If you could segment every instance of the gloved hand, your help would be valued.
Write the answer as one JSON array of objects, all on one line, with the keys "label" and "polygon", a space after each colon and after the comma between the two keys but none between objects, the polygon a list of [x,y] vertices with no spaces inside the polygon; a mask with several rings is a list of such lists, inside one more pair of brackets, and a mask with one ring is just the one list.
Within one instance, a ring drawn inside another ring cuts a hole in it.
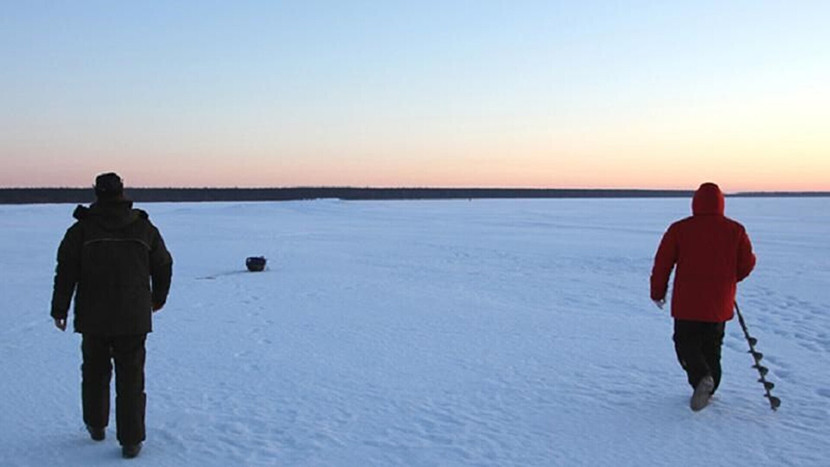
[{"label": "gloved hand", "polygon": [[662,310],[663,309],[666,302],[666,300],[664,299],[660,299],[658,300],[653,300],[653,301],[658,308]]},{"label": "gloved hand", "polygon": [[54,323],[57,328],[62,331],[65,331],[67,326],[67,322],[66,318],[54,318]]},{"label": "gloved hand", "polygon": [[163,302],[161,303],[153,303],[152,307],[152,311],[155,312],[156,312],[162,309],[165,303]]}]

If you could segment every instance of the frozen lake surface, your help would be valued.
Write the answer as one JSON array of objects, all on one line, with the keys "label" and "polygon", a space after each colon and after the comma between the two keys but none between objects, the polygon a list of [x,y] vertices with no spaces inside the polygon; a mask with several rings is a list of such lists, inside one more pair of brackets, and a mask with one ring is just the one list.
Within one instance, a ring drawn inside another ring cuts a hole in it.
[{"label": "frozen lake surface", "polygon": [[[688,409],[689,389],[673,352],[669,311],[660,311],[649,301],[648,278],[656,246],[669,223],[690,214],[689,199],[403,201],[167,204],[141,204],[162,232],[175,260],[173,286],[167,306],[155,317],[155,332],[148,337],[147,386],[147,442],[133,465],[164,466],[297,465],[519,465],[698,465],[702,466],[827,465],[830,454],[830,206],[829,199],[728,199],[725,211],[746,226],[759,260],[755,272],[739,286],[738,299],[783,404],[779,412],[770,411],[737,321],[728,323],[723,356],[724,380],[711,406],[696,414]],[[72,221],[73,205],[0,206],[0,293],[5,324],[0,330],[0,466],[89,466],[122,464],[112,420],[104,444],[88,440],[80,414],[80,336],[55,330],[48,313],[57,245]],[[244,257],[266,255],[269,267],[262,273],[244,272]]]}]

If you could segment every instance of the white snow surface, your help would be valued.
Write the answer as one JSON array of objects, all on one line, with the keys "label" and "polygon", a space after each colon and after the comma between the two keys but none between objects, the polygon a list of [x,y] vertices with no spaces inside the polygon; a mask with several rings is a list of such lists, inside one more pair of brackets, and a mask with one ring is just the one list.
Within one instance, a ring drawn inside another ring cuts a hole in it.
[{"label": "white snow surface", "polygon": [[[724,379],[709,408],[694,414],[687,405],[691,391],[674,354],[670,313],[657,309],[649,298],[649,275],[656,246],[669,223],[689,215],[689,199],[585,199],[344,202],[336,200],[263,203],[144,204],[175,258],[173,287],[166,307],[157,314],[147,344],[147,441],[134,466],[357,466],[376,465],[621,466],[683,465],[718,466],[830,465],[830,212],[827,198],[728,198],[726,214],[745,224],[759,259],[755,272],[739,286],[738,300],[783,405],[771,412],[736,319],[728,324],[723,351]],[[56,330],[48,314],[57,245],[72,221],[73,205],[0,206],[0,283],[4,324],[0,331],[0,466],[90,466],[122,464],[113,413],[105,442],[91,442],[83,427],[80,405],[80,335]],[[255,254],[269,258],[266,272],[245,272],[244,259]]]}]

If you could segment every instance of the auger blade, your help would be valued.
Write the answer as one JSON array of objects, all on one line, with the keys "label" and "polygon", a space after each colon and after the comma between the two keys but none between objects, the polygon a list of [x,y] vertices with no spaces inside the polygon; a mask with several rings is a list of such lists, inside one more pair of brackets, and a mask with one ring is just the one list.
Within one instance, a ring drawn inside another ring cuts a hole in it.
[{"label": "auger blade", "polygon": [[761,376],[766,376],[769,371],[770,370],[766,367],[759,364],[756,364],[751,367],[756,368]]},{"label": "auger blade", "polygon": [[771,382],[766,380],[765,376],[769,373],[769,369],[760,363],[763,358],[763,354],[755,350],[755,346],[758,340],[750,335],[740,309],[737,302],[733,304],[744,335],[749,345],[749,352],[754,359],[756,363],[751,367],[756,369],[761,377],[757,380],[764,385],[766,393],[764,397],[768,398],[771,408],[774,412],[781,404],[781,400],[769,392],[776,386]]}]

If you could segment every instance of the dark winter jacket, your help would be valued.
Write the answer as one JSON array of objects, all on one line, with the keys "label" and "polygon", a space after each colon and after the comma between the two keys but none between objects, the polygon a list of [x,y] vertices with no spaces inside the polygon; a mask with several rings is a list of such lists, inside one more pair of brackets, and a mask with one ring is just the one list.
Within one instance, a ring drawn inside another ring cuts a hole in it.
[{"label": "dark winter jacket", "polygon": [[676,267],[671,304],[672,316],[677,319],[706,322],[723,322],[732,319],[737,283],[749,275],[756,261],[748,235],[741,224],[724,216],[724,196],[716,184],[705,183],[695,192],[692,205],[693,215],[671,225],[663,237],[655,257],[651,277],[651,298],[658,301],[665,298],[672,269]]},{"label": "dark winter jacket", "polygon": [[100,335],[125,335],[149,333],[152,329],[152,307],[158,308],[166,302],[172,275],[172,259],[157,228],[150,222],[146,212],[132,208],[132,202],[125,199],[94,203],[89,208],[78,206],[73,215],[78,221],[68,229],[59,247],[50,316],[57,319],[65,319],[74,293],[75,303],[74,327],[76,332]]}]

